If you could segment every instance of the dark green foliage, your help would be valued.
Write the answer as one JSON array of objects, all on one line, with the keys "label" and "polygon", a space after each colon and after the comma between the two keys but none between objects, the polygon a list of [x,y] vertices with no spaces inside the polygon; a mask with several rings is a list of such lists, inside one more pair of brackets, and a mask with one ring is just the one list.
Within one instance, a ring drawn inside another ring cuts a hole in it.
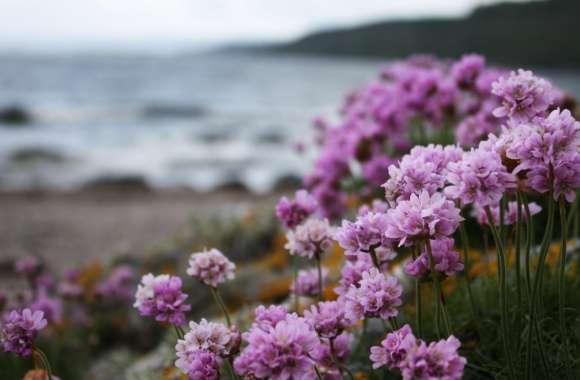
[{"label": "dark green foliage", "polygon": [[348,29],[332,30],[312,34],[286,45],[269,47],[275,51],[326,54],[375,56],[391,58],[408,56],[419,52],[449,57],[458,57],[467,52],[475,52],[483,54],[491,61],[507,64],[521,64],[532,65],[580,67],[580,44],[578,40],[580,33],[580,24],[577,19],[580,14],[580,2],[575,0],[552,0],[550,1],[537,1],[520,4],[508,3],[478,8],[466,19],[428,19],[412,21],[403,21],[381,22]]}]

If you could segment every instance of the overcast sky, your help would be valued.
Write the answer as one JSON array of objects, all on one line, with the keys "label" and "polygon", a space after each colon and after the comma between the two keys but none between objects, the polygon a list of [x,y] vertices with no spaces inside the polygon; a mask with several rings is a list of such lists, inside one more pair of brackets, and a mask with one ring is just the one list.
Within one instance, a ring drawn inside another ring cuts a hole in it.
[{"label": "overcast sky", "polygon": [[39,49],[82,49],[130,47],[140,49],[166,47],[175,48],[242,41],[288,40],[302,35],[310,31],[336,26],[349,26],[373,20],[435,16],[461,16],[471,11],[476,5],[494,3],[499,0],[264,0],[0,0],[0,48]]}]

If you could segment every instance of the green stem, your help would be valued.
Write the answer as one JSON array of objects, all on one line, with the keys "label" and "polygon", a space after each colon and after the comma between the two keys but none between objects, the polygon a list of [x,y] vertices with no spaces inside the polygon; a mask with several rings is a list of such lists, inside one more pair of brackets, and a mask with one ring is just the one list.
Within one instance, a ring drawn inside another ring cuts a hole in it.
[{"label": "green stem", "polygon": [[533,245],[535,241],[534,222],[529,208],[529,204],[526,195],[522,193],[518,193],[523,201],[524,210],[526,215],[526,236],[525,259],[525,275],[528,298],[530,298],[532,291],[531,268],[531,250]]},{"label": "green stem", "polygon": [[330,354],[332,360],[339,370],[342,378],[344,379],[343,372],[346,372],[348,376],[351,380],[354,380],[354,376],[353,374],[348,367],[344,365],[337,359],[335,351],[334,342],[334,338],[329,338]]},{"label": "green stem", "polygon": [[486,205],[485,210],[489,222],[488,223],[495,243],[498,256],[499,284],[499,289],[501,317],[501,325],[504,354],[505,354],[510,379],[515,379],[515,375],[511,355],[509,340],[509,326],[507,298],[506,256],[501,237],[498,232],[493,222],[493,216],[490,207]]},{"label": "green stem", "polygon": [[[517,202],[517,216],[515,230],[515,250],[516,282],[516,290],[517,298],[518,314],[520,313],[522,306],[522,297],[521,274],[521,259],[520,255],[521,245],[521,229],[522,223],[521,202],[521,198],[516,194]],[[516,319],[519,321],[519,318]]]},{"label": "green stem", "polygon": [[318,286],[319,290],[318,295],[318,300],[321,301],[323,300],[323,283],[322,272],[320,255],[316,255],[316,259],[318,278]]},{"label": "green stem", "polygon": [[559,314],[559,322],[561,337],[565,350],[565,361],[567,361],[568,351],[569,353],[565,317],[565,272],[566,262],[567,236],[568,226],[566,216],[566,207],[564,199],[561,196],[559,204],[561,227],[561,242],[559,262],[558,291],[558,296],[559,304],[558,308]]},{"label": "green stem", "polygon": [[369,251],[372,261],[374,265],[379,271],[380,272],[382,272],[380,264],[376,254],[375,249],[374,247],[371,247]]},{"label": "green stem", "polygon": [[33,348],[33,349],[40,359],[45,370],[47,372],[48,380],[52,380],[53,379],[52,375],[52,371],[49,360],[46,356],[43,351],[36,347]]},{"label": "green stem", "polygon": [[446,329],[446,336],[451,335],[451,330],[448,318],[447,317],[446,307],[442,300],[442,290],[440,281],[437,273],[435,267],[430,240],[428,238],[426,241],[426,246],[429,259],[431,275],[434,281],[435,293],[435,297],[437,298],[436,309],[436,326],[439,336],[440,334],[440,328],[438,319],[442,314],[444,317],[444,321]]},{"label": "green stem", "polygon": [[237,380],[239,379],[237,375],[235,373],[234,368],[233,370],[232,359],[230,358],[227,359],[223,361],[225,361],[225,365],[227,369],[229,375],[231,379]]},{"label": "green stem", "polygon": [[182,328],[176,325],[173,325],[175,331],[178,338],[179,339],[184,339],[184,332]]},{"label": "green stem", "polygon": [[499,237],[500,235],[502,245],[505,247],[506,243],[506,231],[507,229],[505,223],[505,212],[507,204],[507,197],[503,196],[499,204],[499,220],[500,224]]},{"label": "green stem", "polygon": [[[535,331],[537,337],[539,350],[544,369],[548,374],[548,365],[542,342],[539,325],[537,321],[537,310],[538,296],[541,286],[541,278],[543,277],[545,268],[545,260],[548,253],[553,231],[554,223],[555,206],[552,193],[549,193],[548,202],[548,219],[545,234],[540,249],[539,261],[534,280],[530,303],[530,325],[528,329],[526,361],[526,373],[525,378],[529,380],[531,375],[532,357],[531,359],[532,351],[533,335]],[[531,218],[527,223],[531,224]]]},{"label": "green stem", "polygon": [[315,365],[314,364],[314,369],[318,380],[323,380],[323,379],[319,370],[317,366]]},{"label": "green stem", "polygon": [[[295,256],[292,261],[293,267],[293,274],[294,284],[297,284],[298,270],[297,259]],[[299,297],[298,295],[295,291],[293,295],[294,306],[294,310],[297,314],[299,311]]]},{"label": "green stem", "polygon": [[228,327],[231,327],[232,324],[231,321],[229,314],[221,296],[219,293],[218,289],[213,287],[210,287],[210,289],[216,303],[217,303],[221,310],[226,320]]},{"label": "green stem", "polygon": [[464,266],[463,277],[465,281],[467,292],[468,298],[474,319],[477,321],[478,317],[478,314],[473,294],[469,277],[470,266],[469,265],[469,242],[467,233],[465,228],[464,221],[460,225],[460,234],[464,256]]},{"label": "green stem", "polygon": [[[416,324],[418,333],[418,337],[423,338],[422,315],[422,311],[421,288],[421,284],[419,278],[415,278],[415,295],[416,317]],[[420,253],[420,248],[415,245],[412,249],[412,255],[414,261]]]}]

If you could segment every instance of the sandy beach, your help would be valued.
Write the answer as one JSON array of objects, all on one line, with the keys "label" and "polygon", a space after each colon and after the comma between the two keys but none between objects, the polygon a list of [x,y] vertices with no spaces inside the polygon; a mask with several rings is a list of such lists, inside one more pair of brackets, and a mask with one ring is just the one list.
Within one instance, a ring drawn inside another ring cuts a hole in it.
[{"label": "sandy beach", "polygon": [[205,194],[200,194],[185,190],[157,191],[86,191],[71,193],[0,193],[0,265],[7,267],[12,258],[27,254],[42,256],[52,268],[58,272],[70,267],[91,262],[97,259],[105,262],[118,254],[140,255],[157,244],[173,237],[182,229],[192,217],[207,217],[241,212],[250,207],[274,203],[278,195],[255,195],[239,191],[221,191]]}]

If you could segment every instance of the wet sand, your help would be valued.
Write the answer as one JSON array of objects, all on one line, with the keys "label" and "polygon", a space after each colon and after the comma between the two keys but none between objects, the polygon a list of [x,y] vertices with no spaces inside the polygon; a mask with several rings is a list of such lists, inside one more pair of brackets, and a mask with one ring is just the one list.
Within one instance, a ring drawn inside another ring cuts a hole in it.
[{"label": "wet sand", "polygon": [[98,259],[106,262],[118,254],[140,255],[157,244],[175,236],[184,228],[192,217],[226,216],[232,213],[241,212],[252,206],[272,204],[278,195],[253,195],[239,191],[220,191],[209,194],[199,194],[183,190],[168,191],[114,191],[81,191],[69,194],[57,193],[0,193],[0,265],[6,267],[10,259],[26,254],[41,255],[57,273],[69,267],[91,262]]}]

